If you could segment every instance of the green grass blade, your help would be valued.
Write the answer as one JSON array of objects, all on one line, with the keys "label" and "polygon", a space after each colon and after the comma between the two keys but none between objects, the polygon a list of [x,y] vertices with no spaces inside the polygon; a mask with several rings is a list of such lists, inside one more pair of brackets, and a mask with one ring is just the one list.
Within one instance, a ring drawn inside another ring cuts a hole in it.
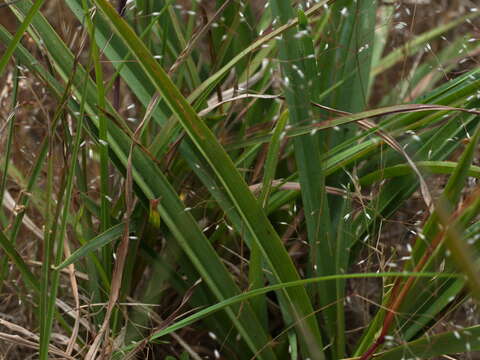
[{"label": "green grass blade", "polygon": [[43,5],[44,0],[37,0],[32,5],[22,21],[14,36],[10,41],[7,48],[4,53],[0,60],[0,76],[2,76],[10,59],[25,33],[31,22],[34,17]]},{"label": "green grass blade", "polygon": [[372,71],[372,75],[375,76],[385,71],[393,66],[397,63],[405,59],[405,56],[409,56],[414,54],[428,44],[428,42],[441,35],[451,29],[463,23],[467,20],[471,20],[476,17],[480,16],[479,12],[473,12],[466,15],[456,18],[448,23],[439,26],[416,37],[401,47],[396,49],[380,60],[377,66]]},{"label": "green grass blade", "polygon": [[375,356],[375,360],[399,360],[407,358],[414,358],[427,359],[439,356],[460,353],[468,353],[480,350],[480,326],[475,326],[444,333],[438,335],[423,337],[419,339],[402,345],[381,353]]},{"label": "green grass blade", "polygon": [[[339,81],[345,80],[339,88],[327,98],[326,105],[346,111],[355,112],[363,110],[368,103],[367,94],[369,86],[372,54],[374,45],[374,33],[376,21],[377,0],[368,0],[357,2],[346,0],[334,1],[329,11],[330,15],[326,30],[327,41],[321,44],[325,49],[320,58],[319,67],[321,73],[322,91],[324,91]],[[354,76],[349,76],[352,72]]]},{"label": "green grass blade", "polygon": [[[108,244],[119,238],[123,234],[125,227],[124,222],[119,224],[115,225],[98,235],[87,243],[76,250],[66,259],[56,266],[55,267],[56,270],[60,270],[78,261],[92,252],[99,249],[107,244]],[[136,222],[131,222],[129,226],[129,231],[134,232],[136,228]]]},{"label": "green grass blade", "polygon": [[[294,138],[294,145],[296,164],[298,168],[301,191],[310,248],[309,255],[309,267],[307,271],[310,276],[334,274],[333,253],[329,252],[331,248],[330,217],[326,199],[324,165],[321,160],[320,144],[317,136],[306,135]],[[282,76],[282,84],[289,112],[290,124],[295,125],[303,124],[312,121],[313,113],[311,107],[313,84],[319,82],[315,58],[308,58],[304,51],[308,49],[306,42],[312,43],[311,37],[306,29],[305,18],[301,12],[298,17],[304,28],[293,28],[282,33],[282,37],[278,42]],[[290,1],[270,1],[273,17],[279,19],[279,26],[287,23],[295,16]],[[332,302],[336,293],[334,287],[335,283],[319,283],[312,293],[313,296],[319,295],[322,306]],[[335,307],[328,307],[322,314],[327,325],[327,330],[330,336],[334,331],[334,322],[336,317],[333,311]]]},{"label": "green grass blade", "polygon": [[[254,51],[259,49],[264,45],[266,45],[287,30],[294,27],[298,24],[298,18],[291,18],[291,21],[284,25],[278,27],[272,31],[265,35],[264,35],[239,53],[234,57],[225,65],[214,74],[212,75],[206,80],[196,89],[189,95],[188,100],[192,103],[198,100],[203,96],[207,96],[217,83],[227,75],[229,71],[245,57]],[[321,0],[320,2],[314,5],[307,11],[304,13],[309,17],[325,6],[328,2],[327,0]]]},{"label": "green grass blade", "polygon": [[[159,209],[160,215],[208,285],[215,297],[220,300],[239,293],[238,289],[214,250],[190,214],[185,209],[171,185],[152,160],[139,149],[135,148],[133,156],[133,176],[136,184],[148,199],[162,199]],[[227,310],[229,317],[254,354],[260,349],[264,349],[259,357],[274,360],[276,357],[269,345],[269,337],[257,321],[254,314],[248,306],[241,309],[231,309]],[[108,137],[109,145],[115,155],[114,163],[122,169],[127,165],[127,160],[130,149],[130,141],[126,134],[112,122],[108,122]],[[99,124],[95,115],[96,94],[92,87],[93,83],[89,82],[85,93],[81,93],[85,71],[79,66],[73,82],[73,87],[78,90],[86,102],[86,110],[91,116],[89,125],[98,128]],[[24,48],[19,46],[16,50],[19,56],[31,70],[36,71],[48,84],[59,98],[64,91],[58,83],[38,66],[26,52]],[[72,55],[67,51],[54,53],[58,68],[64,74],[71,74]],[[78,105],[69,100],[68,104],[72,115],[78,122]],[[52,46],[63,46],[54,39],[56,35],[52,33],[50,37],[44,37],[46,43],[52,40]],[[43,26],[41,18],[37,26]],[[49,27],[43,28],[47,35]],[[90,134],[95,137],[95,132]],[[8,32],[4,36],[9,37]],[[114,109],[109,107],[113,113]]]},{"label": "green grass blade", "polygon": [[7,237],[1,229],[0,231],[0,246],[6,254],[15,265],[22,275],[23,280],[25,281],[28,286],[38,293],[40,292],[40,285],[37,278],[32,273],[23,259],[13,246],[11,242]]},{"label": "green grass blade", "polygon": [[[262,184],[261,192],[259,196],[259,202],[265,209],[268,200],[275,174],[278,161],[280,146],[281,135],[284,130],[288,120],[288,112],[284,112],[280,117],[274,129],[271,142],[269,146],[267,157],[265,164],[264,174]],[[249,267],[249,280],[251,289],[259,288],[264,285],[263,263],[260,250],[257,244],[254,241],[251,246],[251,253]],[[267,318],[267,306],[265,298],[266,297],[260,296],[252,300],[252,305],[262,321],[262,324],[267,327],[268,325]]]},{"label": "green grass blade", "polygon": [[183,328],[197,321],[234,304],[240,303],[259,295],[285,288],[303,286],[320,282],[333,281],[343,279],[379,278],[386,277],[419,277],[430,278],[438,276],[442,278],[454,278],[460,276],[456,274],[438,273],[416,273],[393,272],[389,273],[380,273],[344,274],[334,275],[305,279],[287,283],[276,284],[246,292],[209,307],[201,310],[189,316],[166,328],[154,333],[148,340],[151,341],[167,335],[172,332]]},{"label": "green grass blade", "polygon": [[[249,227],[248,231],[258,244],[274,275],[279,282],[298,279],[298,275],[278,236],[232,162],[214,136],[175,86],[132,30],[106,1],[99,0],[95,2],[109,20],[117,33],[126,43],[171,109],[177,116],[184,129],[199,151],[213,169],[246,223]],[[302,318],[314,311],[304,289],[290,289],[287,294],[293,308],[289,311],[297,312],[294,316]],[[302,326],[309,332],[315,341],[321,342],[318,326],[314,320],[308,319]]]},{"label": "green grass blade", "polygon": [[[400,164],[378,170],[366,175],[359,179],[359,183],[362,185],[369,185],[377,181],[390,178],[412,174],[411,167],[406,164]],[[415,163],[418,167],[418,168],[432,174],[452,174],[458,164],[456,162],[448,161],[420,161]],[[480,166],[471,165],[468,171],[468,176],[479,178],[480,176]]]},{"label": "green grass blade", "polygon": [[[108,165],[109,167],[108,150],[107,127],[107,120],[105,114],[100,110],[98,110],[97,115],[99,119],[99,137],[100,173],[100,200],[101,208],[100,225],[101,231],[106,231],[110,226],[110,210],[109,174]],[[83,0],[82,3],[85,15],[86,25],[90,39],[90,52],[95,72],[95,78],[97,93],[97,106],[100,109],[106,109],[106,93],[104,85],[104,78],[102,66],[100,59],[100,52],[95,40],[96,30],[93,24],[92,17],[99,16],[95,14],[90,15],[87,1]],[[110,273],[112,269],[110,260],[112,251],[108,248],[102,248],[103,256],[103,260],[107,272]]]},{"label": "green grass blade", "polygon": [[268,201],[268,197],[270,193],[273,181],[275,177],[276,168],[279,160],[280,142],[282,138],[282,134],[287,124],[288,118],[288,112],[284,112],[284,113],[280,115],[278,122],[274,129],[269,147],[267,156],[265,164],[264,175],[262,183],[262,187],[261,192],[259,198],[260,203],[265,207],[265,206]]},{"label": "green grass blade", "polygon": [[[439,223],[445,230],[446,242],[452,252],[457,263],[460,267],[468,276],[475,291],[480,291],[480,287],[478,281],[476,281],[476,268],[468,250],[468,246],[463,240],[461,235],[461,224],[452,224],[448,226],[452,221],[447,219],[453,211],[453,207],[458,201],[470,168],[473,157],[473,151],[476,147],[480,138],[480,127],[477,126],[475,133],[466,149],[462,155],[445,188],[440,200],[437,202],[436,209],[430,216],[423,227],[421,236],[417,237],[414,250],[412,254],[412,260],[407,263],[405,268],[409,270],[413,268],[427,253],[428,246],[440,231]],[[423,301],[433,302],[429,294],[434,284],[418,280],[409,290],[399,309],[400,313],[415,313],[415,310],[424,306]],[[362,353],[366,351],[365,344],[372,343],[372,339],[366,339],[374,334],[378,329],[371,327],[369,333],[360,344],[356,354]],[[429,263],[435,263],[435,255],[430,255]],[[384,311],[380,311],[376,317],[383,317]],[[416,321],[410,315],[405,321]],[[380,326],[380,322],[374,321],[372,326]],[[422,270],[427,271],[432,270],[426,265]],[[474,213],[478,210],[473,203]],[[389,304],[383,304],[385,307]]]}]

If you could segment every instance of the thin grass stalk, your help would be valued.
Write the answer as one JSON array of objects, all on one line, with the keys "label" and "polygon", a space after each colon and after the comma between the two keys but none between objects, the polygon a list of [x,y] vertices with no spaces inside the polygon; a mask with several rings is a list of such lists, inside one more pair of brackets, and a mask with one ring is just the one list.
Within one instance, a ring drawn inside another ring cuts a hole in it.
[{"label": "thin grass stalk", "polygon": [[46,136],[48,147],[47,161],[46,197],[46,213],[44,219],[44,234],[43,257],[39,313],[40,323],[40,333],[39,356],[39,360],[48,360],[49,356],[49,347],[52,329],[53,315],[49,311],[49,303],[52,295],[50,292],[50,268],[51,260],[54,255],[54,238],[52,229],[56,220],[54,216],[53,198],[54,194],[53,190],[54,174],[54,147],[53,143],[55,127],[51,125],[56,121],[49,121],[47,136]]},{"label": "thin grass stalk", "polygon": [[12,146],[14,130],[14,125],[16,117],[17,107],[18,86],[19,78],[19,71],[16,66],[13,75],[13,87],[11,103],[12,102],[11,116],[7,120],[8,125],[7,130],[7,139],[5,148],[4,153],[4,160],[3,171],[0,186],[0,206],[2,206],[7,183],[8,175],[8,171],[10,162],[9,159],[11,155]]}]

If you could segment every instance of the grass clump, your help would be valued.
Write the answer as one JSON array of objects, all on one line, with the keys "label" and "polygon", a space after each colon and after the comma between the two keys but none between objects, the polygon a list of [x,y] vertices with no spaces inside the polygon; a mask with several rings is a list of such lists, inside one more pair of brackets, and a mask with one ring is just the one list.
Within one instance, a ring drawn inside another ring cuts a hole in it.
[{"label": "grass clump", "polygon": [[[8,4],[9,16],[19,21],[13,32],[0,25],[0,41],[6,49],[0,60],[0,72],[5,79],[2,114],[1,250],[0,271],[3,293],[8,295],[2,311],[0,339],[13,359],[29,348],[34,358],[283,359],[425,359],[460,354],[471,359],[480,346],[476,305],[479,298],[478,243],[480,201],[478,186],[479,99],[478,42],[474,35],[480,12],[464,0],[453,6],[375,0],[297,1],[120,1],[114,6],[107,0],[61,0],[51,3],[23,0]],[[444,21],[436,24],[434,14],[444,10]]]}]

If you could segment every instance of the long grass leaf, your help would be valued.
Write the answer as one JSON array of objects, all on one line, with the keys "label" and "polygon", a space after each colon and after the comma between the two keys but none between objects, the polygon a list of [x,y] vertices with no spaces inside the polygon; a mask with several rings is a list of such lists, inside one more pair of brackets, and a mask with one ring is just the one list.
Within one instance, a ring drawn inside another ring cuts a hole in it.
[{"label": "long grass leaf", "polygon": [[[221,262],[218,256],[193,219],[179,199],[171,185],[152,160],[136,147],[133,154],[133,179],[146,198],[151,199],[162,199],[159,206],[160,215],[202,276],[217,299],[223,299],[236,294],[239,290]],[[227,312],[243,338],[254,353],[260,349],[264,349],[259,356],[266,359],[276,359],[271,347],[265,347],[269,342],[268,336],[259,325],[254,314],[248,306],[241,309],[229,309]],[[108,137],[109,145],[115,155],[113,162],[122,169],[126,166],[130,142],[126,134],[113,123],[108,122]],[[41,78],[45,80],[55,94],[60,97],[64,91],[57,81],[44,72],[39,71],[39,67],[23,47],[19,46],[16,50],[19,57],[30,69],[37,72]],[[86,110],[90,115],[90,125],[98,129],[98,123],[95,116],[96,112],[94,105],[96,101],[96,95],[91,82],[82,98],[86,98]],[[71,55],[67,50],[63,53],[55,53],[57,64],[63,75],[68,74],[71,69]],[[81,90],[85,73],[83,69],[79,66],[77,75],[74,79],[74,88]],[[68,105],[74,118],[78,118],[78,105],[69,99]],[[50,38],[44,38],[57,46],[64,44],[55,39],[56,34],[52,33]],[[41,18],[37,26],[43,26],[44,22]],[[9,33],[0,33],[8,38]],[[43,28],[47,34],[49,28]],[[114,109],[110,108],[113,114]]]},{"label": "long grass leaf", "polygon": [[[56,270],[60,270],[78,261],[89,254],[89,253],[99,249],[117,239],[123,232],[125,227],[126,226],[122,223],[113,226],[105,231],[98,235],[87,243],[73,252],[70,256],[55,267]],[[135,231],[135,224],[133,221],[129,226],[129,230],[133,232]]]},{"label": "long grass leaf", "polygon": [[[201,310],[183,319],[172,325],[154,333],[149,339],[150,342],[166,335],[172,332],[178,330],[231,305],[243,302],[253,297],[273,291],[290,287],[303,286],[319,282],[332,281],[342,279],[380,278],[392,276],[407,277],[421,277],[430,278],[438,276],[445,278],[453,278],[461,276],[457,274],[435,273],[414,273],[392,272],[390,273],[382,273],[342,274],[318,277],[300,280],[292,282],[276,284],[246,292],[217,304]],[[126,349],[134,347],[130,346]]]},{"label": "long grass leaf", "polygon": [[[246,223],[249,227],[248,231],[259,245],[265,258],[278,281],[293,280],[297,279],[298,275],[278,236],[255,199],[234,166],[231,160],[219,144],[214,136],[165,73],[129,26],[123,21],[109,4],[103,0],[98,0],[96,3],[112,24],[117,33],[127,44],[171,109],[177,116],[184,129],[199,151],[208,162],[216,174]],[[293,307],[289,310],[296,312],[295,317],[303,318],[313,311],[312,307],[304,289],[291,289],[287,293]],[[317,341],[321,341],[317,324],[313,319],[308,319],[302,326]]]},{"label": "long grass leaf", "polygon": [[36,0],[30,8],[28,12],[21,23],[14,36],[10,41],[7,48],[4,53],[0,60],[0,76],[2,76],[10,59],[32,21],[32,20],[42,6],[45,0]]}]

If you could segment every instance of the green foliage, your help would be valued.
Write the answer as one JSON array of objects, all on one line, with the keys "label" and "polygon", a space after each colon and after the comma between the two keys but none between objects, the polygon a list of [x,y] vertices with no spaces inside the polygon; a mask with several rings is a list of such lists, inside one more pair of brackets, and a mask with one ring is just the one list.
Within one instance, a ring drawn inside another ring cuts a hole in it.
[{"label": "green foliage", "polygon": [[[0,211],[1,280],[33,315],[27,327],[36,332],[39,358],[126,358],[148,356],[149,350],[166,359],[226,358],[231,359],[383,359],[428,358],[480,350],[476,322],[441,331],[454,310],[479,300],[478,253],[480,198],[475,184],[480,175],[478,164],[480,71],[469,66],[480,46],[470,34],[480,13],[473,9],[424,32],[412,32],[395,50],[391,47],[404,23],[396,18],[412,12],[410,5],[394,1],[267,1],[262,9],[258,3],[226,0],[199,2],[135,0],[120,13],[108,0],[61,0],[64,17],[78,22],[78,38],[50,15],[42,1],[21,0],[8,5],[21,24],[13,35],[0,25],[0,41],[7,49],[0,60],[0,72],[12,78],[11,106],[5,108],[5,150],[2,154],[1,200],[16,216]],[[23,79],[37,82],[31,90],[37,103],[48,97],[48,109],[41,105],[44,128],[30,167],[21,167],[14,147],[26,90]],[[15,182],[21,190],[15,204],[8,201]],[[31,242],[23,226],[37,234],[39,242]],[[70,337],[65,347],[53,333]]]}]

